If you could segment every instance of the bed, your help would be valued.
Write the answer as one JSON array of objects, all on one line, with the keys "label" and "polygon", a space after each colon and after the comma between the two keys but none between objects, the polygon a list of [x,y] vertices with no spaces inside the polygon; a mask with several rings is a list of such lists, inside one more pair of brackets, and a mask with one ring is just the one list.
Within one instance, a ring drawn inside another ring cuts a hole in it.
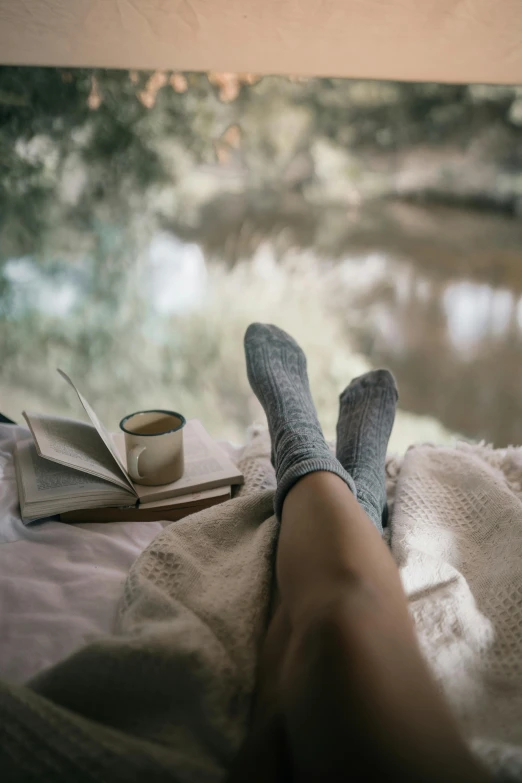
[{"label": "bed", "polygon": [[[273,553],[278,529],[273,512],[274,477],[267,431],[253,429],[242,451],[232,452],[246,478],[237,499],[163,527],[158,523],[86,524],[71,526],[51,521],[25,528],[18,517],[12,458],[13,444],[27,433],[14,425],[0,425],[0,635],[0,721],[9,728],[8,753],[39,767],[58,752],[61,764],[77,756],[104,774],[124,757],[129,777],[158,767],[180,780],[220,780],[241,741],[247,723],[259,645],[265,633],[271,589]],[[497,449],[458,442],[454,447],[415,446],[402,457],[390,456],[387,462],[387,487],[391,516],[391,548],[401,574],[421,648],[470,745],[502,781],[522,779],[522,489],[522,448]],[[31,689],[16,687],[31,677]],[[158,736],[168,737],[167,747],[157,742]]]},{"label": "bed", "polygon": [[[90,641],[112,632],[124,583],[133,562],[163,527],[161,522],[89,523],[70,525],[55,521],[46,521],[28,526],[23,525],[20,517],[13,461],[13,451],[16,440],[28,438],[28,431],[20,426],[0,423],[0,639],[0,678],[8,682],[22,683],[61,660]],[[238,450],[228,444],[221,443],[233,458]]]}]

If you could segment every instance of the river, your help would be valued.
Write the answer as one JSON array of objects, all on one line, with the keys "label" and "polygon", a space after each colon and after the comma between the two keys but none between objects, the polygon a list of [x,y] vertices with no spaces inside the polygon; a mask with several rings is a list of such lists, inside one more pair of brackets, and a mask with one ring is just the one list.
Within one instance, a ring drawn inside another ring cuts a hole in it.
[{"label": "river", "polygon": [[10,290],[9,307],[0,325],[4,357],[0,393],[2,411],[19,421],[23,408],[78,414],[76,403],[54,369],[59,365],[73,376],[107,425],[114,428],[121,416],[140,408],[167,407],[201,418],[215,436],[241,441],[248,424],[262,416],[246,380],[241,337],[250,320],[274,321],[293,333],[308,353],[312,389],[326,433],[334,434],[338,394],[353,376],[371,367],[386,366],[395,373],[400,389],[400,411],[392,445],[401,450],[414,441],[450,442],[455,435],[502,445],[522,443],[522,222],[502,214],[385,200],[358,206],[310,204],[297,194],[251,193],[210,198],[190,224],[179,225],[174,218],[155,223],[137,216],[132,228],[120,226],[113,217],[94,221],[91,229],[49,241],[44,254],[10,258],[3,271]]}]

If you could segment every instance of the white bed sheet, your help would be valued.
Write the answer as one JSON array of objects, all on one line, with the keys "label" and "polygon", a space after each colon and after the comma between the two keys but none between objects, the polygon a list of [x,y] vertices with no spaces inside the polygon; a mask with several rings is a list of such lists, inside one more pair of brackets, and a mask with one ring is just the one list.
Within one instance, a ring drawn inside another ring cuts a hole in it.
[{"label": "white bed sheet", "polygon": [[[112,632],[124,581],[133,562],[166,523],[154,522],[89,523],[70,525],[54,521],[46,521],[27,527],[20,520],[13,456],[14,442],[28,436],[27,430],[19,426],[0,424],[0,679],[21,684],[45,668],[56,663],[91,640]],[[227,450],[233,458],[237,452],[230,446]]]}]

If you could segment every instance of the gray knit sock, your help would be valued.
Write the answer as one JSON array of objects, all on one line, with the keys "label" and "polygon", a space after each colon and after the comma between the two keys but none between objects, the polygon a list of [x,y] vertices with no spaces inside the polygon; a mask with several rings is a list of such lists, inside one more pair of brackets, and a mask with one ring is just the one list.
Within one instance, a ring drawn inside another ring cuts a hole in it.
[{"label": "gray knit sock", "polygon": [[272,445],[274,465],[276,471],[277,485],[274,504],[276,515],[280,520],[284,500],[288,492],[299,479],[312,472],[319,471],[329,471],[341,477],[355,494],[354,482],[331,452],[323,436],[311,395],[306,368],[306,358],[301,348],[287,333],[274,326],[258,324],[249,325],[244,338],[248,378],[251,386],[264,409],[267,416]]},{"label": "gray knit sock", "polygon": [[341,464],[354,480],[357,491],[357,499],[378,529],[382,532],[382,520],[387,511],[386,504],[385,469],[386,451],[394,420],[398,394],[394,377],[386,370],[375,370],[367,373],[353,380],[340,396],[340,412],[337,427],[337,456]]}]

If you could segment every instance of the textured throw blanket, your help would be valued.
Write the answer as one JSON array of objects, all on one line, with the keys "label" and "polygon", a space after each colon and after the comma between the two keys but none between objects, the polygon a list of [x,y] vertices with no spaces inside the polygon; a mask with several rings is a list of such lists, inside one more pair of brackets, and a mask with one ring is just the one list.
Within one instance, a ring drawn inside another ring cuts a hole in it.
[{"label": "textured throw blanket", "polygon": [[[222,780],[244,736],[253,688],[257,657],[268,620],[277,525],[272,514],[273,480],[266,434],[256,434],[246,448],[241,465],[247,481],[238,498],[168,526],[134,564],[125,587],[118,635],[92,644],[24,687],[0,685],[0,769],[3,781],[173,781],[201,783]],[[522,450],[462,445],[456,448],[415,447],[401,460],[389,459],[388,472],[392,524],[391,545],[402,575],[423,650],[474,749],[499,776],[522,781]]]}]

